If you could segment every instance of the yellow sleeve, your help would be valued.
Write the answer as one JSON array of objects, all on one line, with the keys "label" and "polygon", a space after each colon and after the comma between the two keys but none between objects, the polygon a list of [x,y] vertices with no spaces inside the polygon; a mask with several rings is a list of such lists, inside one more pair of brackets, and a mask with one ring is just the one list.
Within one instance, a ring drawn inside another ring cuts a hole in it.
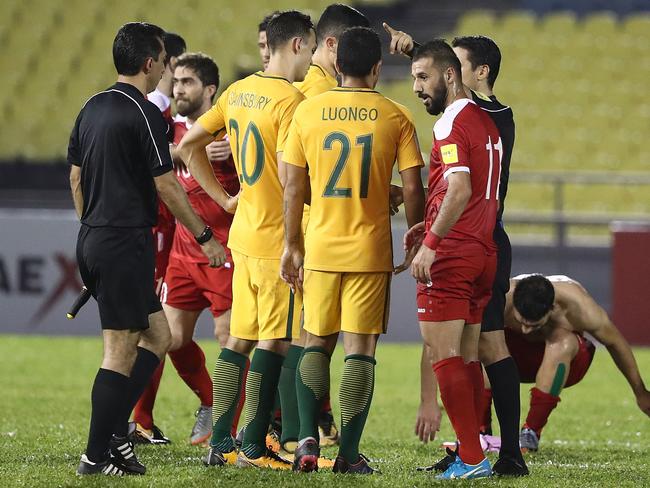
[{"label": "yellow sleeve", "polygon": [[225,127],[225,110],[224,110],[227,98],[228,91],[224,91],[213,106],[197,120],[198,124],[209,133],[216,137]]},{"label": "yellow sleeve", "polygon": [[306,156],[301,135],[300,120],[300,115],[302,111],[296,111],[290,127],[283,154],[283,161],[288,164],[304,168],[307,166]]},{"label": "yellow sleeve", "polygon": [[411,118],[407,115],[411,114],[401,113],[401,131],[397,154],[398,170],[400,172],[409,168],[425,166],[423,161],[416,130]]},{"label": "yellow sleeve", "polygon": [[281,107],[278,107],[280,111],[280,120],[276,146],[276,152],[283,152],[285,147],[291,124],[295,111],[298,106],[305,98],[303,94],[296,89],[295,95],[287,98],[283,103]]}]

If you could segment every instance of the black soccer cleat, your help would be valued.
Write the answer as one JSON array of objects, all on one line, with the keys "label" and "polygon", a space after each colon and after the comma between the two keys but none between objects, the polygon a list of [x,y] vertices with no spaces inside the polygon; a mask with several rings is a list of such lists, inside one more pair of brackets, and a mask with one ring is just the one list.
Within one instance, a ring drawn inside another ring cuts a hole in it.
[{"label": "black soccer cleat", "polygon": [[503,455],[496,461],[492,469],[494,475],[501,476],[521,477],[529,475],[529,471],[523,457],[519,456],[519,458],[512,457],[508,455]]},{"label": "black soccer cleat", "polygon": [[318,421],[319,437],[319,443],[320,447],[326,447],[340,444],[339,443],[339,433],[331,410],[320,413]]},{"label": "black soccer cleat", "polygon": [[457,456],[457,452],[449,448],[446,448],[446,456],[436,463],[432,465],[420,467],[415,468],[417,471],[426,472],[445,472],[449,467],[455,461]]},{"label": "black soccer cleat", "polygon": [[318,471],[318,462],[320,455],[320,449],[317,441],[313,438],[309,438],[296,448],[294,455],[294,459],[292,469],[296,472],[305,472],[303,473]]},{"label": "black soccer cleat", "polygon": [[126,473],[123,469],[112,462],[110,458],[100,462],[93,462],[89,460],[85,454],[83,454],[76,472],[77,475],[82,476],[100,474],[118,476],[124,476]]},{"label": "black soccer cleat", "polygon": [[146,444],[163,445],[170,444],[171,440],[165,436],[161,429],[154,424],[151,429],[147,429],[135,422],[129,422],[128,427],[128,438],[135,444]]},{"label": "black soccer cleat", "polygon": [[348,463],[345,459],[340,456],[336,458],[333,469],[333,473],[350,474],[366,474],[366,475],[378,473],[380,472],[369,465],[369,460],[367,457],[360,453],[358,462],[353,464]]},{"label": "black soccer cleat", "polygon": [[110,461],[117,466],[124,470],[126,474],[144,475],[146,471],[146,467],[139,462],[135,454],[133,443],[126,437],[118,437],[113,435],[109,443],[109,449]]}]

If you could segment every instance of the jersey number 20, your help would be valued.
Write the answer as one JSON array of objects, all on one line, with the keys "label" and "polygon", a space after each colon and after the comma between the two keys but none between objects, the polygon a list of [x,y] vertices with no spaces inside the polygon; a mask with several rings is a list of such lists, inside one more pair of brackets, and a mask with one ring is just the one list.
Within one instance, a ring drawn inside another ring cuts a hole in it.
[{"label": "jersey number 20", "polygon": [[[339,142],[341,147],[341,151],[331,175],[326,185],[323,193],[323,197],[335,197],[352,198],[352,188],[341,188],[337,187],[341,175],[347,163],[350,153],[351,142],[347,135],[341,132],[331,132],[325,139],[323,145],[323,150],[332,150],[334,142]],[[361,171],[360,186],[359,192],[360,198],[367,198],[369,182],[372,153],[372,144],[373,138],[372,134],[367,134],[356,137],[356,145],[362,145]]]}]

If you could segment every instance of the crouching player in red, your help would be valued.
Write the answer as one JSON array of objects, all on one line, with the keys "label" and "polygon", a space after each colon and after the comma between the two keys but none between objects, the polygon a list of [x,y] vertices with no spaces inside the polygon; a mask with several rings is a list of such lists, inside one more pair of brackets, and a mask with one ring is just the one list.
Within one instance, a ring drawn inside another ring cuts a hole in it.
[{"label": "crouching player in red", "polygon": [[479,427],[476,412],[483,393],[483,378],[478,356],[478,342],[483,311],[490,298],[496,266],[496,247],[492,238],[498,206],[498,190],[502,144],[498,130],[488,115],[466,96],[462,83],[460,62],[450,46],[443,40],[434,40],[416,48],[413,56],[412,71],[415,92],[423,101],[428,112],[434,116],[445,111],[434,127],[434,145],[431,153],[429,187],[425,221],[411,228],[405,237],[406,263],[412,260],[411,271],[418,282],[417,294],[418,314],[422,336],[432,355],[433,368],[440,386],[441,397],[460,443],[458,455],[453,463],[438,477],[442,479],[487,477],[491,475],[490,463],[484,456],[479,440]]},{"label": "crouching player in red", "polygon": [[[232,296],[231,290],[233,267],[230,252],[226,248],[227,262],[218,269],[209,267],[207,262],[200,254],[200,245],[184,226],[177,224],[165,277],[160,296],[172,333],[172,342],[169,355],[180,376],[201,401],[190,437],[190,443],[196,445],[204,443],[211,436],[212,420],[212,381],[205,365],[205,357],[202,350],[192,338],[198,317],[204,309],[209,309],[214,318],[215,334],[222,348],[228,339]],[[178,143],[196,120],[211,107],[219,82],[218,68],[212,59],[202,53],[186,53],[178,58],[174,74],[174,93],[178,114],[174,120],[174,143]],[[233,216],[223,210],[199,185],[179,158],[173,157],[178,179],[187,194],[192,207],[210,227],[215,237],[225,248]],[[239,182],[227,141],[216,141],[206,148],[216,177],[227,192],[234,196],[239,190]],[[152,429],[155,441],[156,428],[151,421],[151,427],[141,425],[140,420],[152,419],[153,402],[150,402],[150,409],[136,408],[134,415],[140,437],[147,435],[147,428]]]},{"label": "crouching player in red", "polygon": [[[579,283],[565,276],[545,276],[535,274],[517,276],[511,280],[511,287],[506,299],[505,316],[505,335],[508,348],[517,365],[522,383],[534,383],[530,396],[530,408],[520,435],[520,445],[523,451],[537,451],[542,430],[560,399],[561,389],[577,384],[584,378],[591,364],[595,351],[595,346],[583,333],[588,333],[606,347],[615,363],[630,385],[639,407],[645,414],[650,416],[650,393],[646,388],[629,345],[609,318],[607,314]],[[486,390],[483,419],[484,427],[489,427],[491,400],[490,390]]]}]

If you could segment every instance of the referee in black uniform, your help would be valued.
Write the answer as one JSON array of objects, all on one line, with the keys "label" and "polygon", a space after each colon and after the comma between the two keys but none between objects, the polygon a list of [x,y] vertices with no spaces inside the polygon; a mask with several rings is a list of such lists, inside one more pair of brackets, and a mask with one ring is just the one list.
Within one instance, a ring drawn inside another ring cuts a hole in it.
[{"label": "referee in black uniform", "polygon": [[75,208],[81,221],[77,244],[77,258],[83,282],[97,301],[103,333],[104,354],[101,366],[95,378],[91,395],[92,411],[87,447],[77,470],[77,474],[144,474],[145,468],[135,457],[132,444],[127,440],[127,422],[132,408],[170,344],[169,328],[154,288],[154,248],[152,229],[157,219],[157,193],[180,222],[193,232],[213,267],[225,263],[225,250],[212,236],[212,232],[194,213],[172,170],[172,162],[166,136],[167,126],[157,107],[146,99],[145,94],[153,90],[160,79],[166,63],[162,28],[146,23],[128,23],[121,27],[113,42],[113,57],[118,76],[117,83],[90,98],[82,108],[71,134],[67,159],[71,165],[70,180]]},{"label": "referee in black uniform", "polygon": [[[500,103],[492,91],[500,69],[501,55],[499,48],[493,40],[484,36],[456,37],[452,42],[452,46],[461,63],[462,79],[469,96],[492,118],[500,133],[503,148],[499,189],[499,208],[493,236],[497,249],[497,266],[491,299],[486,308],[482,320],[479,347],[479,358],[485,369],[491,384],[495,408],[499,422],[502,442],[498,460],[493,467],[493,472],[498,475],[523,476],[530,474],[519,448],[519,426],[520,416],[519,377],[517,367],[507,348],[504,333],[504,318],[505,298],[508,291],[511,267],[511,246],[503,224],[504,204],[507,192],[510,168],[510,162],[515,140],[515,125],[511,108]],[[384,24],[384,27],[391,37],[390,51],[411,57],[412,50],[418,45],[410,35]],[[425,469],[444,471],[454,461],[456,454],[448,450],[448,455],[436,464]],[[430,376],[430,380],[421,382],[433,384],[435,380],[423,349],[422,375]],[[427,435],[433,438],[436,426]]]}]

